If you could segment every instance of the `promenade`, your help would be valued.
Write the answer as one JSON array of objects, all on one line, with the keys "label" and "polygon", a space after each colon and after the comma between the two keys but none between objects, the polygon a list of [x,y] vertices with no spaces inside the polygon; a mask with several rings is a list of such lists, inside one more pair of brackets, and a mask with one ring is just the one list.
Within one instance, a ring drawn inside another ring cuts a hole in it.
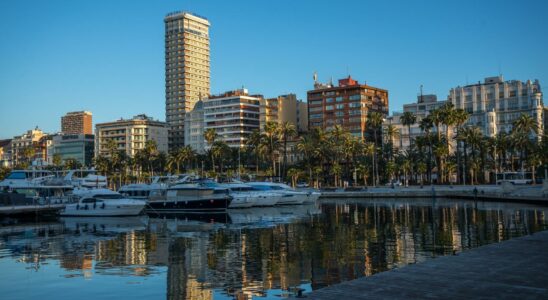
[{"label": "promenade", "polygon": [[531,204],[548,205],[548,184],[540,185],[518,185],[505,184],[501,185],[469,185],[465,186],[459,185],[436,185],[432,186],[428,185],[423,186],[397,187],[393,188],[389,187],[370,187],[365,190],[346,190],[340,189],[329,191],[322,191],[321,199],[376,198],[441,198],[462,199],[507,202],[526,203]]},{"label": "promenade", "polygon": [[534,234],[465,251],[457,255],[439,257],[423,263],[411,265],[342,283],[314,291],[303,296],[309,299],[548,299],[548,258],[546,254],[548,247],[548,230]]}]

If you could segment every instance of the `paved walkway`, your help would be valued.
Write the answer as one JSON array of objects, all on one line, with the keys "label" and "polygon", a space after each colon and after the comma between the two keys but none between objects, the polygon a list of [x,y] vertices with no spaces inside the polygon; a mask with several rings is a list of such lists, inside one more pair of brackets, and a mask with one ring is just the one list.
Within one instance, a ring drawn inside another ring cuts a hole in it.
[{"label": "paved walkway", "polygon": [[314,291],[310,294],[304,295],[309,299],[467,299],[548,299],[548,230],[539,233],[477,248],[466,251],[455,256],[444,256],[423,263],[412,265],[335,285]]}]

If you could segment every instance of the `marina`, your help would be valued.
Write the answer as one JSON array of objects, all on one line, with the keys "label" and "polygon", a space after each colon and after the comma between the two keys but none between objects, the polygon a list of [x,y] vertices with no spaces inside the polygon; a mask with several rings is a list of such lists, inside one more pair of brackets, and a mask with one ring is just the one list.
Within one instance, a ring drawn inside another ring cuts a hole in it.
[{"label": "marina", "polygon": [[130,297],[137,299],[163,298],[172,299],[275,299],[305,295],[360,278],[366,278],[392,270],[405,270],[406,266],[426,264],[476,248],[530,234],[547,229],[546,207],[526,204],[422,198],[407,199],[320,199],[317,204],[289,205],[228,210],[218,213],[194,213],[124,217],[63,217],[46,220],[3,219],[0,234],[0,267],[5,271],[0,276],[0,286],[5,299],[36,298],[51,299],[60,284],[66,296],[84,299]]}]

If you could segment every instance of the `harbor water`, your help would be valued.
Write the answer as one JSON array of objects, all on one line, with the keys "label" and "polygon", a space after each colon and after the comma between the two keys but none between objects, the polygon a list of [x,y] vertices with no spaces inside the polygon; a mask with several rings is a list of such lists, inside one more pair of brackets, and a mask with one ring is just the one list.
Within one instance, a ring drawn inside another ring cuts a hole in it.
[{"label": "harbor water", "polygon": [[548,229],[547,207],[508,203],[415,199],[345,199],[321,200],[317,205],[303,205],[231,210],[226,213],[125,217],[29,219],[2,219],[0,227],[0,289],[3,299],[188,299],[275,299],[302,294],[327,286],[447,255],[454,255],[469,249]]}]

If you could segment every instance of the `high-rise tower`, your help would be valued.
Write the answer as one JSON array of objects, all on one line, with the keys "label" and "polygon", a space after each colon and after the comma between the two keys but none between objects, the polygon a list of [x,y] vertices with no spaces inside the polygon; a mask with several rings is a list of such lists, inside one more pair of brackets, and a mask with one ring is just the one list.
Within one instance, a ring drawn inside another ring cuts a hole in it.
[{"label": "high-rise tower", "polygon": [[209,23],[207,19],[187,12],[175,12],[167,15],[164,20],[165,24],[165,65],[166,71],[165,75],[166,87],[166,121],[169,126],[169,150],[184,146],[184,123],[185,113],[191,110],[199,99],[210,95],[210,68]]}]

